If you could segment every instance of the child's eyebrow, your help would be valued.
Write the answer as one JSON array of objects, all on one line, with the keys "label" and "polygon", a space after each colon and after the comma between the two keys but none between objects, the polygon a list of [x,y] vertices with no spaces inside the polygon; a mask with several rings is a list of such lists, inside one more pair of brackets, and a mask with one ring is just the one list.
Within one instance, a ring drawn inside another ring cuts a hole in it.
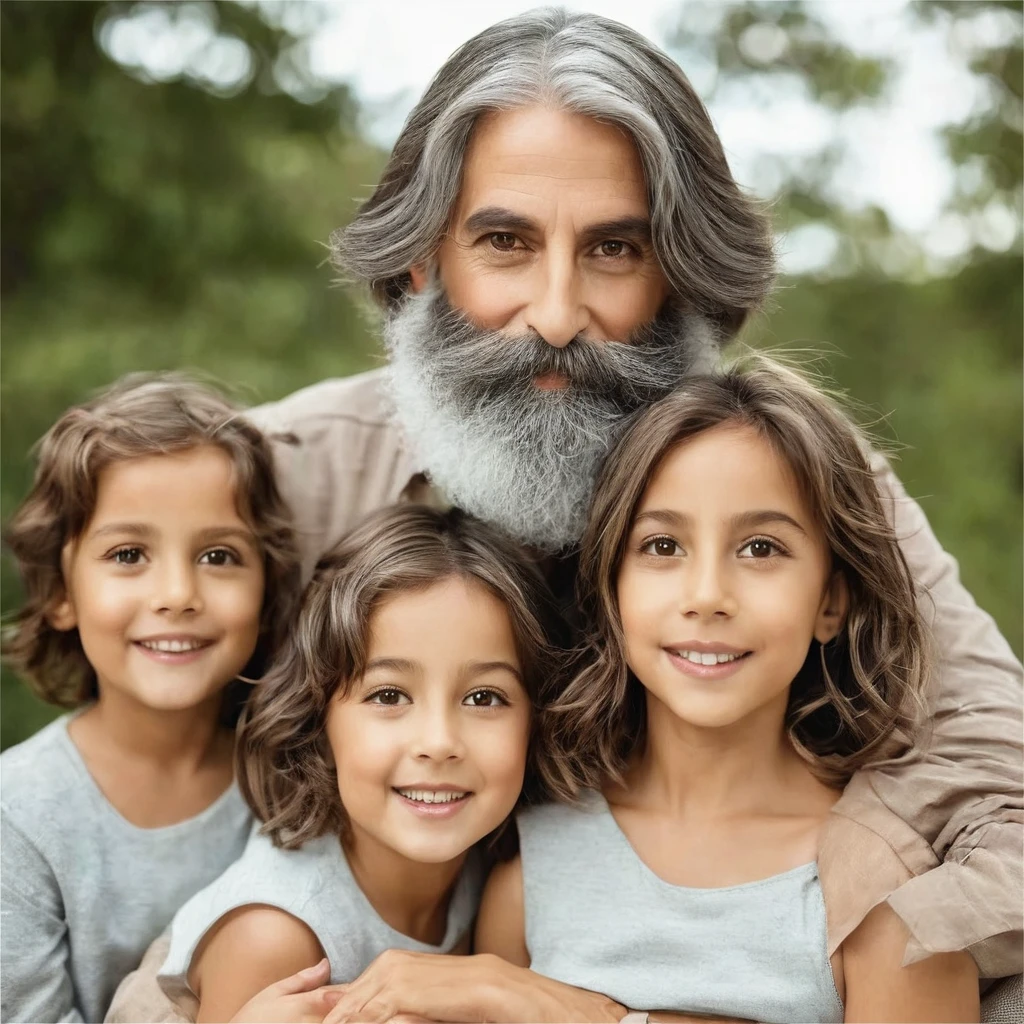
[{"label": "child's eyebrow", "polygon": [[255,537],[251,530],[238,526],[225,526],[221,527],[212,527],[201,531],[196,535],[200,539],[207,542],[232,538],[249,543],[255,542]]},{"label": "child's eyebrow", "polygon": [[511,663],[501,660],[496,661],[478,662],[470,662],[466,667],[466,674],[470,676],[482,675],[489,672],[498,671],[508,672],[522,683],[522,677],[520,671]]},{"label": "child's eyebrow", "polygon": [[[756,510],[740,513],[730,518],[730,525],[736,529],[744,529],[773,524],[782,524],[791,526],[806,536],[808,531],[795,519],[781,510]],[[668,509],[646,510],[637,515],[634,521],[634,527],[648,520],[672,527],[684,527],[692,523],[692,518],[686,514]]]},{"label": "child's eyebrow", "polygon": [[364,670],[364,674],[368,673],[375,670],[382,669],[399,672],[411,672],[415,667],[412,661],[405,659],[389,657],[383,658],[375,658],[368,662]]},{"label": "child's eyebrow", "polygon": [[93,536],[100,537],[112,534],[131,535],[140,537],[151,536],[156,532],[153,528],[145,524],[126,522],[113,522],[105,525],[93,531]]}]

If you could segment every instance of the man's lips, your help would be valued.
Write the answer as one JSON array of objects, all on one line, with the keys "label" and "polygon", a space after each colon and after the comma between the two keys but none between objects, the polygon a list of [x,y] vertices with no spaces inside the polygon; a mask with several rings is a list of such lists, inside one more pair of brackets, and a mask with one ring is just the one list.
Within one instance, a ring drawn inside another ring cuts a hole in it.
[{"label": "man's lips", "polygon": [[569,386],[569,379],[566,375],[556,371],[551,371],[537,375],[534,379],[535,386],[540,390],[562,390]]}]

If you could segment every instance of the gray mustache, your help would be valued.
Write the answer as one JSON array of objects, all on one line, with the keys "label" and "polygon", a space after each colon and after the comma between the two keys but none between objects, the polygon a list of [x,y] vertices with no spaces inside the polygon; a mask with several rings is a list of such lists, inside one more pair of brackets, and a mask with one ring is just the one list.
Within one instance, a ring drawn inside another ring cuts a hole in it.
[{"label": "gray mustache", "polygon": [[[592,341],[578,336],[563,347],[554,347],[535,332],[513,335],[478,328],[449,305],[444,294],[435,297],[423,346],[437,371],[438,379],[447,381],[458,407],[464,412],[484,404],[520,401],[526,394],[548,402],[570,402],[585,397],[614,406],[621,413],[628,413],[669,393],[689,368],[688,347],[680,341],[684,331],[682,318],[670,312],[660,314],[651,323],[637,330],[626,343],[617,341]],[[568,379],[567,388],[539,393],[534,384],[536,377],[555,373]]]}]

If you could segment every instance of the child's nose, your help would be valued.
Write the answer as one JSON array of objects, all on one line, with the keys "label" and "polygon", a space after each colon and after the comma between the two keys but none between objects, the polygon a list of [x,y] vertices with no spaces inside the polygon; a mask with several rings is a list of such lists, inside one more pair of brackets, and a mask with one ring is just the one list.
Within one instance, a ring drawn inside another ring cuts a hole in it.
[{"label": "child's nose", "polygon": [[180,564],[173,562],[165,562],[154,575],[154,587],[151,598],[152,611],[177,614],[202,611],[202,601],[195,569],[191,564]]},{"label": "child's nose", "polygon": [[456,715],[447,709],[442,708],[432,709],[426,708],[416,716],[416,727],[413,754],[418,758],[437,761],[454,760],[461,758],[464,750]]},{"label": "child's nose", "polygon": [[736,614],[737,607],[730,574],[721,566],[717,559],[709,558],[696,561],[686,575],[680,602],[680,611],[684,617],[698,619],[721,617],[731,617]]}]

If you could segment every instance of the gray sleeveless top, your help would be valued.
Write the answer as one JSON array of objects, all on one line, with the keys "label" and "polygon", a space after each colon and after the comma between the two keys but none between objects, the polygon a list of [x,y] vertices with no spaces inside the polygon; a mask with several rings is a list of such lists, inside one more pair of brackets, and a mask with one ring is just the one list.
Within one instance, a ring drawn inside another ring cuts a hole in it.
[{"label": "gray sleeveless top", "polygon": [[756,882],[715,889],[681,887],[664,882],[639,859],[599,793],[587,793],[580,806],[549,805],[528,809],[518,815],[524,893],[525,935],[533,970],[557,980],[604,994],[633,1009],[690,1012],[768,1022],[842,1022],[845,1013],[833,981],[827,950],[825,909],[814,862]]},{"label": "gray sleeveless top", "polygon": [[189,990],[187,976],[195,950],[206,932],[229,911],[250,904],[264,904],[282,909],[307,925],[318,939],[330,963],[332,984],[352,981],[384,950],[392,948],[432,953],[449,953],[468,932],[476,915],[482,883],[480,867],[472,850],[451,897],[444,940],[437,946],[422,943],[395,930],[381,919],[354,879],[337,835],[329,835],[307,842],[297,851],[275,848],[268,837],[258,833],[258,822],[241,857],[214,882],[187,901],[173,918],[169,954],[157,978],[169,997],[176,1000]]}]

